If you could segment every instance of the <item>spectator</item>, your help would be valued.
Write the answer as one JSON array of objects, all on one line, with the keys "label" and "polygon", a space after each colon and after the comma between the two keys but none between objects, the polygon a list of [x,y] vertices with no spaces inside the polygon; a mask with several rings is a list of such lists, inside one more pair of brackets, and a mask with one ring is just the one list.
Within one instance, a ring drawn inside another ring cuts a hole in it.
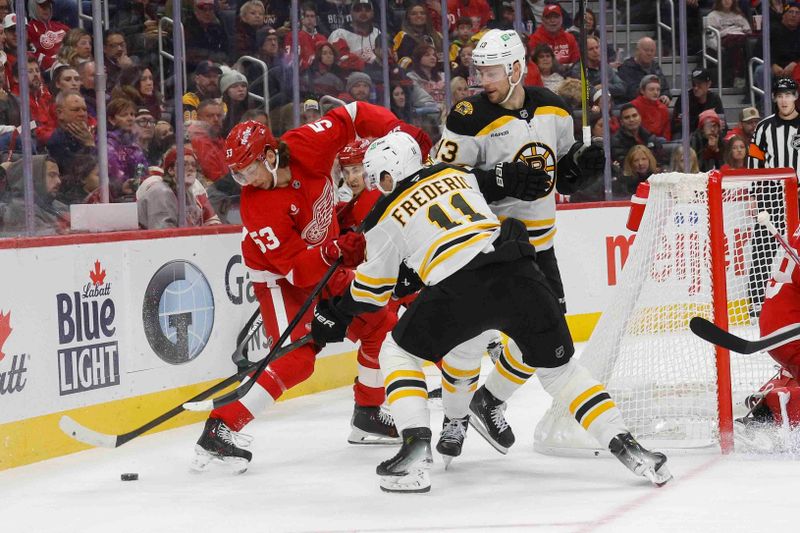
[{"label": "spectator", "polygon": [[[0,87],[7,91],[10,91],[13,83],[14,72],[10,64],[11,60],[5,50],[6,46],[6,36],[5,31],[0,31]],[[7,0],[0,0],[1,3]]]},{"label": "spectator", "polygon": [[582,107],[581,97],[582,99],[582,88],[581,83],[578,79],[569,78],[562,81],[555,92],[565,100],[565,101],[572,110],[580,110]]},{"label": "spectator", "polygon": [[95,61],[87,61],[78,65],[77,70],[79,74],[81,82],[80,93],[83,97],[85,101],[89,115],[90,116],[96,119],[96,102],[95,79]]},{"label": "spectator", "polygon": [[92,203],[96,203],[100,196],[99,191],[100,180],[99,173],[99,165],[95,154],[86,153],[75,155],[69,167],[64,167],[65,169],[58,199],[66,205]]},{"label": "spectator", "polygon": [[[473,62],[473,51],[476,43],[470,42],[463,45],[459,51],[457,62],[451,68],[451,76],[458,76],[464,78],[470,91],[470,95],[478,93],[482,91],[478,78],[478,74]],[[541,85],[541,78],[539,78],[539,85]],[[538,75],[538,68],[536,72]]]},{"label": "spectator", "polygon": [[654,75],[648,75],[643,78],[640,84],[640,94],[631,102],[637,109],[642,119],[642,125],[645,129],[658,137],[664,137],[667,141],[671,140],[671,132],[669,111],[666,105],[659,100],[659,96],[661,91],[659,78]]},{"label": "spectator", "polygon": [[222,136],[227,138],[227,133],[240,121],[242,116],[247,110],[258,106],[258,102],[249,96],[247,79],[242,73],[226,67],[226,71],[220,78],[220,90],[222,94],[222,100],[227,110],[225,116],[222,127]]},{"label": "spectator", "polygon": [[[327,42],[327,38],[317,31],[317,18],[316,7],[313,2],[304,2],[301,7],[301,26],[298,32],[300,64],[299,65],[301,71],[308,69],[311,65],[315,56],[316,46],[320,43]],[[292,42],[292,34],[288,33],[286,39],[286,48],[293,51]]]},{"label": "spectator", "polygon": [[658,165],[652,151],[645,146],[641,145],[635,145],[629,151],[624,158],[622,168],[622,174],[618,182],[621,189],[621,193],[627,196],[634,194],[639,184],[645,181],[658,170]]},{"label": "spectator", "polygon": [[343,96],[351,101],[361,101],[368,102],[370,99],[370,94],[373,87],[371,78],[367,74],[360,72],[353,72],[347,77],[346,90],[347,94]]},{"label": "spectator", "polygon": [[[588,83],[592,86],[596,86],[601,85],[600,66],[600,42],[598,38],[594,36],[588,36],[587,38],[585,67],[587,72]],[[608,83],[609,90],[613,98],[617,101],[624,101],[626,93],[626,88],[625,84],[614,69],[609,67],[608,72],[609,78]],[[581,79],[580,63],[576,63],[570,70],[567,75],[572,78]]]},{"label": "spectator", "polygon": [[669,87],[666,79],[659,65],[655,60],[656,52],[656,43],[652,38],[646,37],[642,37],[638,42],[633,56],[626,59],[620,66],[618,70],[618,75],[625,84],[626,89],[625,96],[627,100],[632,100],[637,96],[642,78],[648,75],[654,75],[658,76],[661,83],[661,94],[660,99],[665,105],[669,105],[670,100],[669,95]]},{"label": "spectator", "polygon": [[470,95],[466,80],[460,76],[456,76],[451,79],[450,85],[451,97],[452,104],[454,104],[466,98]]},{"label": "spectator", "polygon": [[543,20],[542,24],[530,37],[528,43],[529,48],[534,49],[541,44],[546,44],[550,46],[558,63],[566,69],[570,68],[572,64],[577,62],[580,57],[578,44],[573,35],[565,31],[563,27],[563,22],[562,11],[559,5],[555,4],[545,6],[543,13]]},{"label": "spectator", "polygon": [[[773,77],[799,77],[795,68],[800,58],[800,2],[788,2],[784,4],[782,17],[778,25],[771,27],[770,36],[770,42]],[[760,81],[757,75],[757,80]]]},{"label": "spectator", "polygon": [[191,143],[199,162],[202,175],[210,182],[214,182],[228,174],[228,169],[225,164],[224,139],[222,133],[224,112],[222,103],[215,99],[208,99],[201,102],[197,110],[197,119],[192,122],[188,129],[188,133]]},{"label": "spectator", "polygon": [[[80,87],[80,78],[76,70],[66,65],[63,65],[54,70],[51,86],[51,94],[54,99],[62,90],[79,91]],[[37,138],[42,146],[46,144],[55,130],[58,126],[57,114],[54,100],[52,98],[47,110],[47,119],[37,123],[36,130]],[[94,126],[93,119],[90,122],[90,126]]]},{"label": "spectator", "polygon": [[62,42],[70,28],[66,25],[60,22],[52,20],[53,6],[52,0],[28,0],[28,12],[29,20],[27,24],[27,35],[29,44],[43,70],[49,70],[55,62]]},{"label": "spectator", "polygon": [[132,100],[137,107],[146,107],[156,120],[160,119],[164,108],[164,100],[162,95],[155,89],[155,85],[153,72],[150,67],[134,65],[123,69],[118,80],[119,85],[116,92],[112,91],[112,98],[117,95],[126,97]]},{"label": "spectator", "polygon": [[622,163],[625,157],[633,146],[641,144],[650,149],[654,154],[658,154],[663,144],[664,140],[657,137],[642,127],[641,117],[636,107],[629,103],[622,106],[620,111],[621,127],[612,138],[612,159],[619,165]]},{"label": "spectator", "polygon": [[527,54],[527,60],[526,71],[523,86],[532,86],[543,87],[544,83],[540,71],[531,54]]},{"label": "spectator", "polygon": [[747,38],[751,30],[749,21],[744,17],[738,4],[733,0],[715,0],[713,9],[707,16],[708,27],[714,28],[720,31],[722,46],[717,42],[716,35],[712,34],[708,42],[708,47],[717,53],[718,58],[722,49],[724,84],[733,83],[734,88],[744,88],[746,84],[745,78]]},{"label": "spectator", "polygon": [[124,98],[113,98],[107,106],[108,132],[108,164],[109,196],[113,202],[132,201],[136,183],[145,177],[149,165],[145,153],[137,143],[134,133],[135,115],[135,107],[133,102]]},{"label": "spectator", "polygon": [[47,150],[51,157],[57,161],[59,167],[66,170],[72,168],[74,158],[79,155],[97,155],[94,132],[89,123],[89,115],[86,108],[86,103],[81,95],[75,91],[61,91],[56,98],[56,115],[58,119],[58,126],[47,142]]},{"label": "spectator", "polygon": [[435,107],[435,102],[431,96],[414,82],[403,69],[396,67],[390,73],[390,83],[393,85],[399,85],[404,88],[410,111],[413,115],[415,109]]},{"label": "spectator", "polygon": [[[689,94],[689,121],[690,131],[694,132],[697,128],[700,114],[704,111],[709,110],[713,110],[716,114],[723,115],[724,111],[720,97],[715,93],[711,92],[710,89],[712,83],[710,73],[704,69],[696,69],[692,71],[692,88]],[[681,109],[682,111],[681,96],[678,96],[673,109],[672,126],[673,135],[680,136],[682,120]]]},{"label": "spectator", "polygon": [[[39,65],[35,57],[32,53],[28,53],[27,60],[27,66],[29,93],[29,102],[31,119],[38,124],[43,124],[48,125],[50,122],[50,107],[52,100],[51,93],[43,82]],[[39,148],[43,147],[49,137],[52,133],[52,128],[47,127],[40,131],[38,127],[34,130]],[[20,94],[15,93],[17,97]]]},{"label": "spectator", "polygon": [[715,111],[710,109],[702,112],[699,117],[698,128],[692,135],[690,139],[690,146],[694,149],[698,156],[699,168],[703,172],[722,167],[722,150],[721,121],[719,117]]},{"label": "spectator", "polygon": [[[673,151],[670,159],[669,170],[671,172],[678,172],[682,173],[687,171],[684,170],[684,162],[682,145],[678,145]],[[689,150],[689,162],[690,168],[688,172],[695,174],[700,172],[697,155],[694,149],[690,147]]]},{"label": "spectator", "polygon": [[[124,34],[130,56],[137,58],[138,63],[142,64],[157,65],[159,60],[158,51],[158,23],[159,17],[158,8],[159,0],[135,0],[131,2],[120,2],[112,19],[112,27]],[[167,26],[166,31],[167,40],[171,37],[171,30]],[[171,42],[165,42],[165,49],[171,48]]]},{"label": "spectator", "polygon": [[315,58],[310,68],[307,72],[308,86],[308,91],[316,95],[338,95],[344,91],[343,71],[338,64],[338,56],[335,48],[327,42],[317,44],[315,52]]},{"label": "spectator", "polygon": [[5,16],[3,20],[3,31],[5,42],[5,47],[7,59],[4,66],[5,76],[9,83],[9,90],[15,94],[18,94],[18,87],[15,72],[17,44],[16,31],[16,14],[12,13]]},{"label": "spectator", "polygon": [[135,140],[144,153],[149,166],[158,165],[163,157],[163,151],[154,143],[156,119],[148,108],[144,107],[140,107],[136,111],[133,129]]},{"label": "spectator", "polygon": [[158,120],[155,125],[153,139],[150,143],[150,148],[148,151],[148,161],[150,161],[150,154],[155,158],[156,154],[163,156],[169,148],[175,144],[175,134],[172,126],[168,121],[162,120]]},{"label": "spectator", "polygon": [[472,43],[471,38],[473,34],[472,27],[472,20],[468,17],[461,17],[456,21],[454,33],[454,38],[451,42],[449,52],[449,60],[453,63],[457,61],[460,49],[468,43]]},{"label": "spectator", "polygon": [[253,120],[258,122],[270,128],[269,117],[264,108],[256,108],[247,111],[243,114],[241,122],[245,122],[249,120]]},{"label": "spectator", "polygon": [[77,68],[80,63],[92,60],[92,37],[86,31],[81,28],[72,28],[66,35],[62,43],[53,66],[53,70],[61,65],[66,65]]},{"label": "spectator", "polygon": [[400,119],[411,124],[412,118],[412,113],[410,91],[410,84],[392,83],[391,94],[390,110]]},{"label": "spectator", "polygon": [[401,30],[394,37],[393,49],[397,57],[397,64],[408,71],[413,61],[412,54],[419,45],[431,45],[437,52],[437,60],[441,62],[442,38],[440,33],[434,30],[426,8],[422,3],[414,3],[406,11]]},{"label": "spectator", "polygon": [[538,44],[534,50],[532,58],[538,69],[544,87],[554,92],[557,91],[558,87],[564,79],[559,70],[559,63],[555,60],[555,56],[551,47],[546,44]]},{"label": "spectator", "polygon": [[[13,151],[21,151],[21,142],[17,128],[21,123],[19,100],[4,87],[0,87],[0,154],[9,154]],[[5,156],[1,159],[6,160]]]},{"label": "spectator", "polygon": [[0,22],[4,17],[13,12],[14,8],[13,4],[13,0],[0,0]]},{"label": "spectator", "polygon": [[123,34],[115,30],[110,30],[105,33],[104,40],[104,54],[107,83],[106,89],[109,94],[117,84],[120,75],[123,68],[133,65],[133,60],[127,55],[127,46]]},{"label": "spectator", "polygon": [[351,23],[352,18],[349,3],[345,0],[322,0],[316,2],[318,19],[319,30],[324,34],[330,36],[334,31],[345,27]]},{"label": "spectator", "polygon": [[226,63],[228,59],[229,45],[227,35],[222,24],[215,14],[214,0],[193,0],[193,10],[184,22],[185,34],[186,65],[188,70],[193,70],[203,62],[208,61],[219,63]]},{"label": "spectator", "polygon": [[182,99],[184,108],[184,121],[196,120],[198,105],[204,100],[216,98],[220,98],[219,85],[219,80],[222,74],[222,69],[217,65],[210,61],[201,61],[196,66],[194,72],[194,90],[185,94]]},{"label": "spectator", "polygon": [[416,47],[412,55],[412,69],[407,76],[423,90],[428,93],[440,109],[444,101],[444,78],[441,71],[438,67],[437,57],[435,49],[430,45],[424,44]]},{"label": "spectator", "polygon": [[[613,104],[610,93],[604,93],[607,101],[607,106],[609,110],[609,130],[612,135],[618,131],[620,127],[620,121],[618,117],[611,113],[613,106]],[[592,92],[590,113],[602,114],[602,101],[603,93],[600,88],[597,88]],[[601,123],[601,129],[602,127],[602,121]]]},{"label": "spectator", "polygon": [[720,170],[739,169],[747,168],[747,153],[750,140],[738,135],[733,135],[725,144],[723,160],[724,162]]},{"label": "spectator", "polygon": [[472,20],[472,29],[473,33],[477,33],[480,29],[485,27],[488,22],[494,18],[493,14],[486,0],[448,0],[447,6],[448,8],[448,20],[449,26],[448,31],[452,30],[456,20],[466,16]]},{"label": "spectator", "polygon": [[265,25],[265,8],[263,3],[258,0],[249,0],[242,3],[239,9],[239,16],[235,22],[234,43],[234,52],[236,57],[240,57],[244,55],[256,56],[258,51],[258,33]]},{"label": "spectator", "polygon": [[745,139],[749,145],[756,127],[761,118],[758,109],[754,107],[748,107],[741,110],[739,116],[739,123],[734,127],[729,130],[724,139],[727,143],[733,136],[739,136]]},{"label": "spectator", "polygon": [[329,35],[328,40],[337,50],[339,57],[339,64],[346,71],[358,71],[366,73],[377,78],[380,76],[381,64],[378,48],[378,41],[380,37],[380,30],[374,26],[374,13],[371,0],[354,0],[351,6],[352,23],[348,26],[334,31]]},{"label": "spectator", "polygon": [[[158,229],[178,227],[178,194],[176,170],[177,149],[173,147],[165,154],[163,174],[160,170],[154,172],[143,182],[137,191],[136,196],[139,224],[144,229]],[[197,179],[197,160],[192,147],[184,147],[184,171],[186,222],[188,226],[198,226],[221,223],[214,212],[202,187]]]},{"label": "spectator", "polygon": [[321,119],[321,114],[320,109],[318,101],[312,99],[308,99],[303,102],[303,106],[301,116],[301,123],[306,124]]},{"label": "spectator", "polygon": [[[68,207],[56,199],[61,183],[61,178],[58,164],[51,158],[46,155],[33,155],[32,160],[34,195],[33,213],[36,233],[41,234],[63,233],[69,228]],[[26,226],[26,207],[24,197],[24,181],[23,177],[25,161],[21,159],[11,164],[7,170],[8,194],[9,201],[0,223],[5,231],[24,231]]]},{"label": "spectator", "polygon": [[489,22],[486,27],[488,29],[513,30],[515,29],[515,9],[513,0],[503,0],[500,5],[499,10],[499,17]]}]

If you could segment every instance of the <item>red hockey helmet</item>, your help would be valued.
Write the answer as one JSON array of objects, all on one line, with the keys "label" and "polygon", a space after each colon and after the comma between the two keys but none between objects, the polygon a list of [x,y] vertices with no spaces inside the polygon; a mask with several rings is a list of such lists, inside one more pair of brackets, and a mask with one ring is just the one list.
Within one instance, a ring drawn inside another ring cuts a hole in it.
[{"label": "red hockey helmet", "polygon": [[344,167],[363,163],[364,155],[371,142],[369,139],[359,139],[349,144],[338,153],[339,166]]},{"label": "red hockey helmet", "polygon": [[237,124],[231,131],[225,140],[225,151],[226,163],[234,174],[246,168],[257,160],[263,160],[267,148],[277,149],[277,142],[268,127],[257,121],[251,120]]}]

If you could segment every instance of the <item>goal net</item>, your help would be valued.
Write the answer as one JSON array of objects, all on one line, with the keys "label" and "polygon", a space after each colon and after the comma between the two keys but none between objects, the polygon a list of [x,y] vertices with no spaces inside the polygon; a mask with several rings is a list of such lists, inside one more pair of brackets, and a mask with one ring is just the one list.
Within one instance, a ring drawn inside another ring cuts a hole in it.
[{"label": "goal net", "polygon": [[[739,355],[713,346],[690,333],[688,322],[694,316],[704,317],[740,336],[758,338],[758,316],[778,244],[755,220],[759,212],[768,211],[778,231],[791,234],[797,223],[797,177],[789,170],[741,170],[703,174],[660,174],[650,178],[650,192],[642,221],[610,305],[603,313],[579,360],[607,388],[634,436],[646,445],[664,449],[699,448],[720,445],[725,453],[731,450],[732,440],[732,419],[747,412],[742,401],[775,374],[775,364],[767,354]],[[535,450],[546,453],[577,455],[606,450],[573,419],[566,406],[555,401],[535,429]]]}]

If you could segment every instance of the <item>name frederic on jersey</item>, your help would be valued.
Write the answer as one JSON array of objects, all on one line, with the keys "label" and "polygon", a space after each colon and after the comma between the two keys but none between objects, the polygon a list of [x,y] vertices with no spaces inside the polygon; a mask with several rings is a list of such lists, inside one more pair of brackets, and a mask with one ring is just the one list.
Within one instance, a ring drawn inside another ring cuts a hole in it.
[{"label": "name frederic on jersey", "polygon": [[456,175],[442,177],[421,185],[417,184],[414,188],[406,192],[399,198],[406,198],[390,212],[390,216],[396,220],[403,226],[407,224],[408,218],[414,214],[416,210],[429,203],[441,196],[455,190],[472,189],[470,185],[463,177]]}]

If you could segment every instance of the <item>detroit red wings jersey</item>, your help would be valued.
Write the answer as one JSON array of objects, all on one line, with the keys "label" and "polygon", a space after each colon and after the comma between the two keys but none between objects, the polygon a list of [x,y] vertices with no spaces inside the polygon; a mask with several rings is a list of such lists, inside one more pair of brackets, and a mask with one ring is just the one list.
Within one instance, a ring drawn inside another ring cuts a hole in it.
[{"label": "detroit red wings jersey", "polygon": [[329,112],[319,120],[289,131],[280,138],[289,146],[291,178],[289,186],[268,190],[246,186],[241,189],[241,213],[243,225],[242,254],[253,281],[272,283],[283,277],[297,287],[311,286],[319,280],[328,268],[317,247],[327,240],[339,237],[339,228],[335,213],[335,189],[330,173],[335,157],[348,144],[358,137],[381,137],[401,123],[392,113],[381,107],[361,102],[355,102]]}]

